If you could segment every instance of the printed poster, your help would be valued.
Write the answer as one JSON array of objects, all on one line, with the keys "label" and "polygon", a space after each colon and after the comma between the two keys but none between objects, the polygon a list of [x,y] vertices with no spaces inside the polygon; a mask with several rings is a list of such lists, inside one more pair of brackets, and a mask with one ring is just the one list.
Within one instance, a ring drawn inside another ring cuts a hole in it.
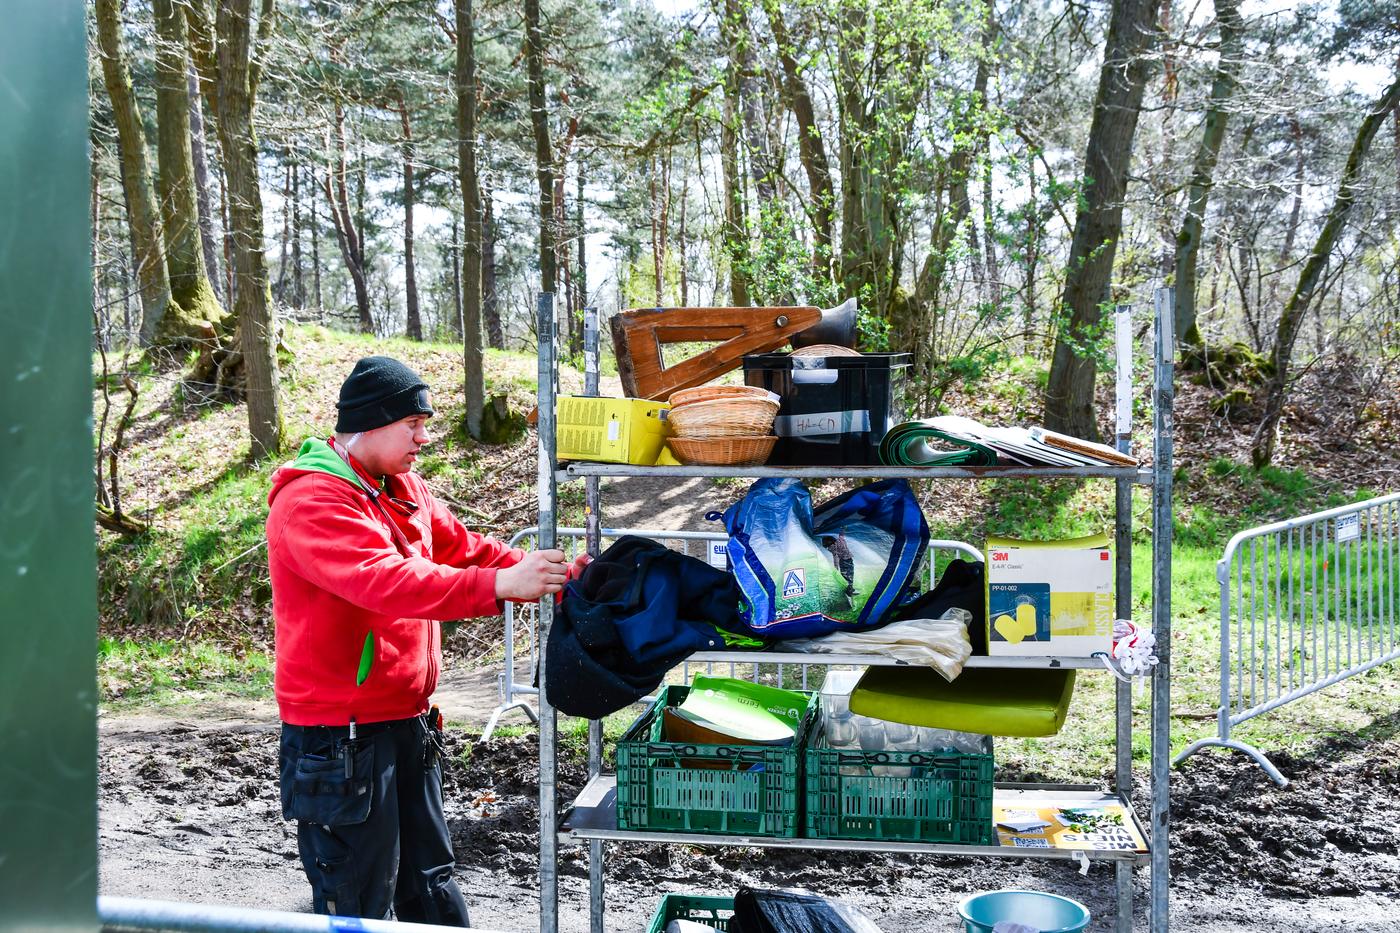
[{"label": "printed poster", "polygon": [[1072,801],[1022,798],[1009,805],[1000,801],[994,807],[994,819],[1000,845],[1021,848],[1147,852],[1147,846],[1135,820],[1122,803],[1110,798]]}]

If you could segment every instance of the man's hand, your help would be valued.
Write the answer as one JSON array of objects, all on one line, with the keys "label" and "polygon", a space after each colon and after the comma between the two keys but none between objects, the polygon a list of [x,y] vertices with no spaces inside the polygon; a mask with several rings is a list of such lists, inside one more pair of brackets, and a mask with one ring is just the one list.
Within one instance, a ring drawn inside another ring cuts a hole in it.
[{"label": "man's hand", "polygon": [[569,566],[568,575],[568,580],[577,580],[585,568],[592,562],[593,558],[586,553],[580,553]]},{"label": "man's hand", "polygon": [[537,599],[546,594],[554,594],[561,591],[567,578],[569,567],[561,550],[549,549],[527,552],[522,560],[515,565],[496,571],[495,594],[498,599],[529,601]]}]

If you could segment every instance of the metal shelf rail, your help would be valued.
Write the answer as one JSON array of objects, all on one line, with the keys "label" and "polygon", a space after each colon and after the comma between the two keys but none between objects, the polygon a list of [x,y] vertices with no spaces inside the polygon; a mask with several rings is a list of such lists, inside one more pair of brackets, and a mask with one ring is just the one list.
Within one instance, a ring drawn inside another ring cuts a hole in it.
[{"label": "metal shelf rail", "polygon": [[[596,555],[601,541],[599,478],[624,476],[721,477],[791,476],[812,478],[893,476],[923,479],[1051,478],[1056,477],[1107,478],[1115,480],[1116,612],[1121,619],[1131,616],[1132,486],[1149,485],[1152,493],[1152,627],[1156,636],[1158,663],[1151,675],[1150,769],[1149,854],[1099,853],[1092,856],[1115,864],[1116,933],[1131,933],[1133,926],[1133,867],[1145,861],[1150,870],[1149,927],[1151,933],[1169,933],[1169,726],[1171,618],[1170,609],[1173,393],[1172,289],[1162,288],[1154,294],[1153,457],[1151,468],[1103,468],[769,467],[653,467],[574,463],[561,469],[556,459],[555,404],[557,395],[556,320],[553,294],[541,293],[537,303],[539,444],[538,479],[539,511],[537,546],[554,547],[557,535],[557,482],[582,478],[585,482],[585,544]],[[557,793],[557,717],[543,689],[544,652],[555,605],[548,596],[539,602],[540,842],[540,933],[558,933],[558,847],[561,841],[586,841],[589,847],[590,931],[604,931],[603,840],[765,846],[817,849],[832,848],[1008,857],[1075,858],[1075,854],[985,846],[957,846],[623,832],[616,829],[616,813],[609,808],[615,777],[602,774],[602,723],[589,723],[589,784],[569,812],[569,821],[561,829]],[[1097,789],[1057,787],[1054,792],[1123,800],[1132,814],[1132,700],[1130,683],[1115,680],[1115,788],[1107,796]],[[1115,314],[1117,354],[1116,443],[1120,451],[1131,452],[1131,307],[1119,305]],[[874,659],[853,655],[799,655],[777,652],[714,652],[692,656],[691,662],[756,661],[817,665],[875,664]],[[584,326],[585,394],[598,394],[598,321],[596,309],[586,309]],[[972,666],[1095,668],[1097,658],[971,659]],[[1015,794],[1018,788],[998,785],[997,795]]]}]

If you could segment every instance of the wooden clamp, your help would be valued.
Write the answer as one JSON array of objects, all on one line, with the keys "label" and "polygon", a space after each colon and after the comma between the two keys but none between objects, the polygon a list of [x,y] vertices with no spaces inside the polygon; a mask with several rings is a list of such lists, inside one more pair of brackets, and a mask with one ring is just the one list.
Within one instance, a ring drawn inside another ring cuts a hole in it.
[{"label": "wooden clamp", "polygon": [[[676,390],[701,385],[742,365],[743,355],[779,349],[793,335],[817,325],[822,319],[822,310],[813,306],[782,307],[709,307],[630,309],[614,315],[610,321],[617,364],[625,396],[636,398],[665,399]],[[685,342],[705,342],[719,340],[725,342],[667,368],[662,356],[662,345]]]}]

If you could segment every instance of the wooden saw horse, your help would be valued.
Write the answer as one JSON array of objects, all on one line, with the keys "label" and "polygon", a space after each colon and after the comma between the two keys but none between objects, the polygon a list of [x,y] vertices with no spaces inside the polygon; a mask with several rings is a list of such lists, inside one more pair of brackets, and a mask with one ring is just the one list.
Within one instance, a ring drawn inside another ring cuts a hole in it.
[{"label": "wooden saw horse", "polygon": [[[618,370],[626,397],[666,400],[675,390],[701,385],[742,365],[743,355],[778,349],[794,335],[813,329],[833,314],[850,315],[850,337],[854,336],[854,303],[828,312],[814,306],[653,308],[625,310],[612,317],[610,322]],[[720,344],[668,368],[663,359],[662,347],[666,344],[723,340]]]}]

